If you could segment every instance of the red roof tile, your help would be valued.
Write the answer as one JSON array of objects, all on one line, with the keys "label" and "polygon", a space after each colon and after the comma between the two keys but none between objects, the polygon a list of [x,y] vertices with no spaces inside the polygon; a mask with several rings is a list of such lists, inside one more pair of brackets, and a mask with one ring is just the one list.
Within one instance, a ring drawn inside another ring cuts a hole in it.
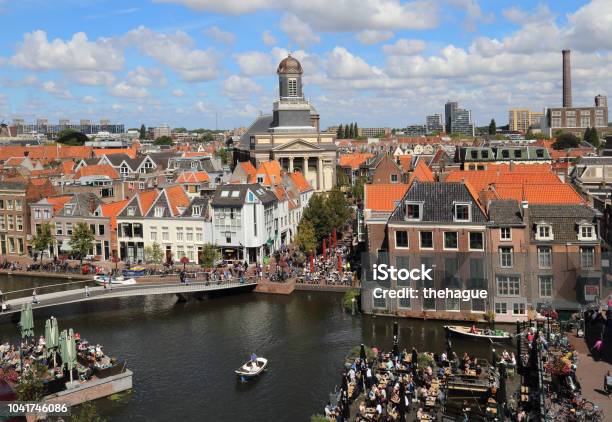
[{"label": "red roof tile", "polygon": [[368,184],[364,185],[364,207],[373,211],[393,211],[396,206],[396,202],[401,200],[401,199],[405,194],[410,184],[405,184]]}]

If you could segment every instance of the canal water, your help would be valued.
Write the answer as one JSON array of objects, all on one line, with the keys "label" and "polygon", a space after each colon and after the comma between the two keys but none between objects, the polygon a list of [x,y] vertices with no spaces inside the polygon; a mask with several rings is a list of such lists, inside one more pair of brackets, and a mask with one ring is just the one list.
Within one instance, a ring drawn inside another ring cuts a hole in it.
[{"label": "canal water", "polygon": [[[72,327],[86,339],[102,344],[107,354],[125,359],[134,374],[132,393],[95,402],[100,414],[110,421],[166,421],[170,420],[230,422],[307,421],[312,413],[321,413],[330,393],[339,383],[343,360],[351,348],[361,343],[385,349],[391,349],[393,319],[385,317],[353,316],[344,312],[341,307],[342,294],[317,292],[296,292],[290,296],[249,293],[177,304],[176,298],[170,295],[106,300],[35,311],[35,332],[37,336],[44,330],[44,319],[53,314],[59,319],[60,329]],[[442,322],[399,319],[401,347],[440,352],[446,347]],[[245,383],[238,381],[233,371],[245,361],[252,352],[269,359],[270,369],[257,380]],[[456,352],[468,351],[480,357],[490,358],[490,345],[452,340]],[[0,341],[16,340],[18,333],[16,324],[5,318],[0,325]],[[0,288],[5,291],[3,282],[0,278]]]}]

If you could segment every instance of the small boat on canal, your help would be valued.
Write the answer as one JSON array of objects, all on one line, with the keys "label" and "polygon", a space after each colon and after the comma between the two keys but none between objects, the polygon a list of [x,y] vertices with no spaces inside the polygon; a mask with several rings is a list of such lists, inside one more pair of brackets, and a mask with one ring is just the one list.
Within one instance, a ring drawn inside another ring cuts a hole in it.
[{"label": "small boat on canal", "polygon": [[111,284],[114,285],[133,285],[137,283],[134,278],[116,277],[112,277],[104,275],[105,276],[94,276],[94,282],[99,285]]},{"label": "small boat on canal", "polygon": [[140,266],[136,266],[129,269],[123,269],[122,273],[124,277],[141,277],[146,275],[146,271],[145,267]]},{"label": "small boat on canal", "polygon": [[501,341],[508,341],[512,339],[512,335],[506,331],[500,330],[485,330],[477,328],[472,327],[460,326],[448,325],[444,327],[449,335],[454,335],[464,337],[479,339],[487,339]]},{"label": "small boat on canal", "polygon": [[268,364],[268,360],[258,356],[255,360],[251,359],[239,368],[235,370],[235,373],[243,379],[247,379],[256,377],[264,371]]}]

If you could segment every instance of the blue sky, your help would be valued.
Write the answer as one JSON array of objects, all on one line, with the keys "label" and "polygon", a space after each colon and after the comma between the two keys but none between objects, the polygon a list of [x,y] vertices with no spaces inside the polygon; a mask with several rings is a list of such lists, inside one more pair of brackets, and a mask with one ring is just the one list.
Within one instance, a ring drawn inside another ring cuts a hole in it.
[{"label": "blue sky", "polygon": [[249,124],[259,112],[268,113],[277,94],[276,64],[290,50],[304,66],[305,93],[320,113],[323,126],[357,120],[360,126],[402,126],[423,122],[426,114],[442,113],[445,100],[458,100],[461,106],[472,109],[475,122],[481,126],[493,118],[505,125],[509,107],[528,107],[536,110],[560,104],[561,48],[572,48],[574,104],[592,105],[594,94],[612,94],[612,2],[607,0],[569,1],[443,0],[426,1],[372,0],[301,1],[295,0],[167,0],[146,1],[80,0],[34,0],[0,1],[0,120],[47,118],[94,119],[107,118],[133,126],[167,123],[173,126],[210,127],[230,128]]}]

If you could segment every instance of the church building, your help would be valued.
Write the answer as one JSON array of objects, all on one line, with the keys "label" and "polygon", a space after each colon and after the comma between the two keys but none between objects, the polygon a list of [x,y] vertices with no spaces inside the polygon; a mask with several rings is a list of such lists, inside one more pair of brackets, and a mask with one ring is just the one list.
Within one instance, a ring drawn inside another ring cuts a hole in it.
[{"label": "church building", "polygon": [[303,70],[299,61],[290,55],[279,63],[277,71],[279,79],[279,99],[273,103],[273,114],[259,116],[251,125],[235,147],[235,158],[237,162],[250,161],[257,167],[259,162],[277,160],[285,171],[292,172],[296,170],[301,171],[306,179],[316,191],[322,192],[331,190],[336,181],[337,148],[335,144],[335,133],[320,132],[318,112],[305,98],[302,89],[302,78]]}]

